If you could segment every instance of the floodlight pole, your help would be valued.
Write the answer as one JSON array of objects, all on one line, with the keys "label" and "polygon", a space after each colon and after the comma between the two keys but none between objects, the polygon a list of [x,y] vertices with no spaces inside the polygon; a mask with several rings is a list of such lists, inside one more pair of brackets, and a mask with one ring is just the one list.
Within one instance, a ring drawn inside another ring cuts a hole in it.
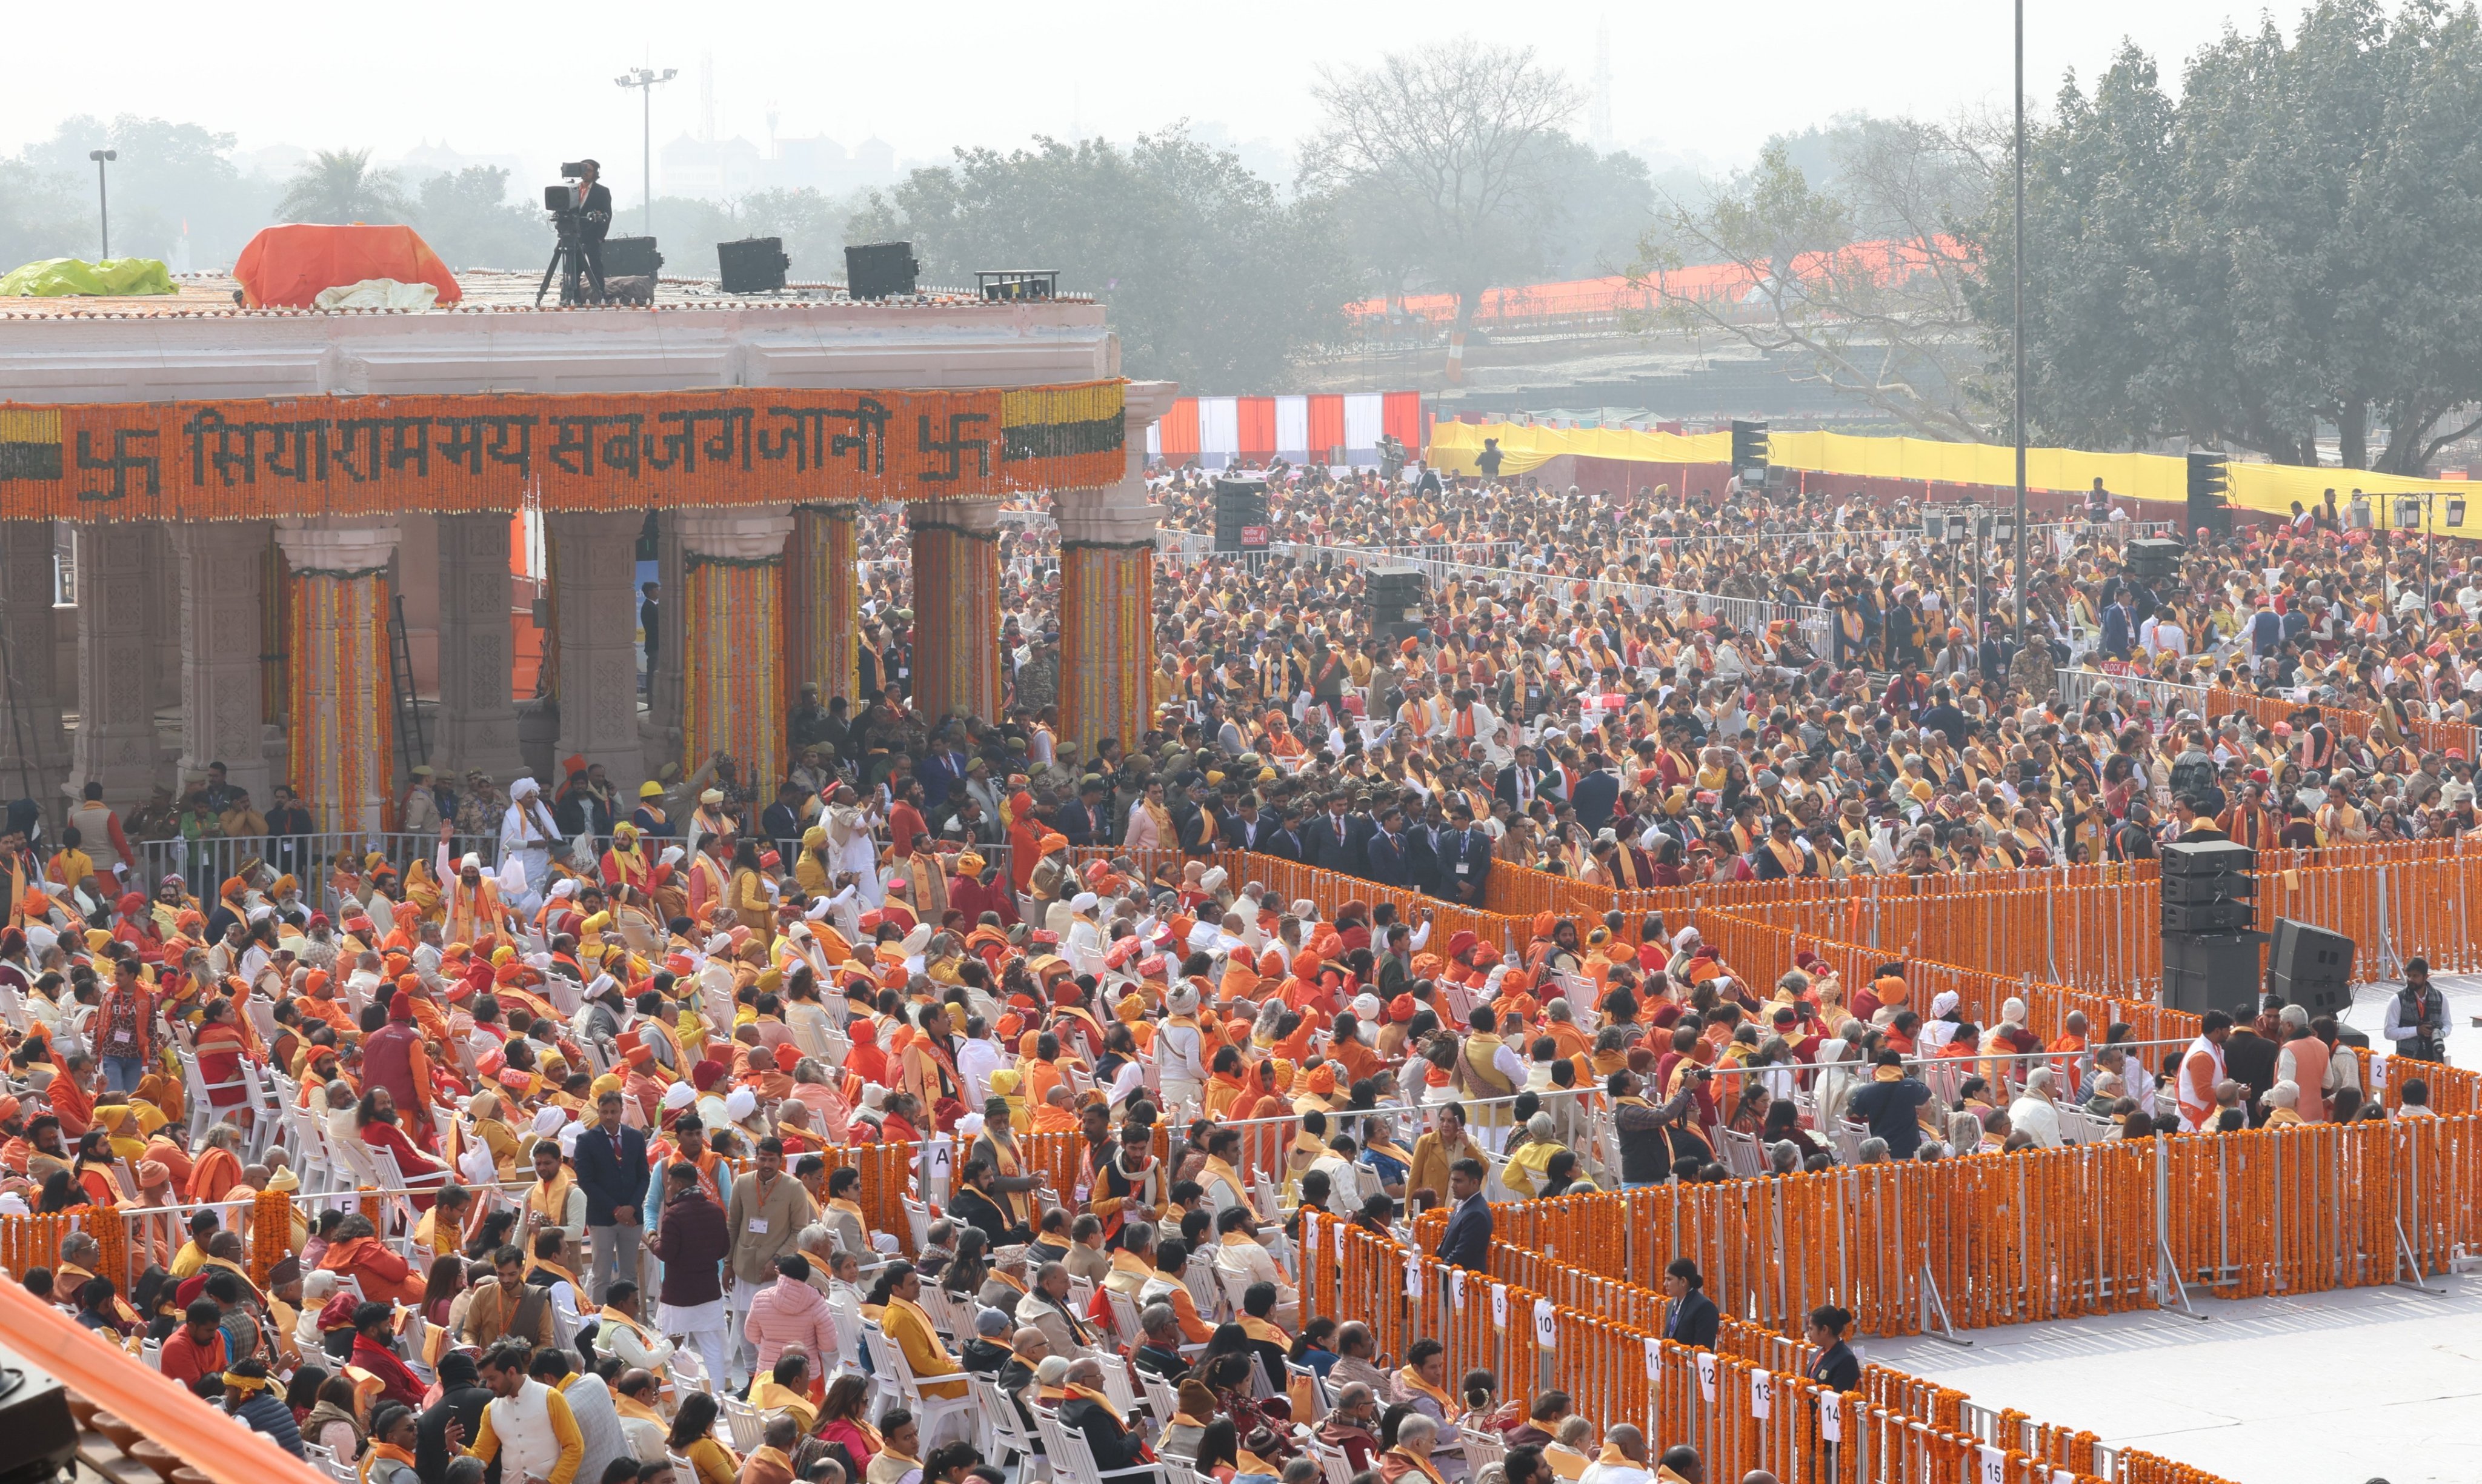
[{"label": "floodlight pole", "polygon": [[117,160],[117,149],[100,148],[90,151],[90,159],[97,165],[100,240],[100,260],[110,259],[109,243],[108,193],[106,178],[106,162]]},{"label": "floodlight pole", "polygon": [[654,85],[672,80],[677,75],[676,68],[667,68],[659,73],[648,67],[640,66],[617,78],[616,83],[624,89],[635,88],[642,92],[642,162],[645,197],[644,205],[645,230],[647,236],[652,236],[651,218],[652,192],[651,185],[651,92]]},{"label": "floodlight pole", "polygon": [[2015,44],[2014,240],[2012,273],[2012,347],[2014,358],[2013,391],[2016,485],[2015,579],[2017,649],[2021,651],[2027,643],[2027,591],[2030,585],[2027,564],[2027,449],[2025,417],[2023,324],[2025,144],[2024,33],[2024,0],[2015,0]]}]

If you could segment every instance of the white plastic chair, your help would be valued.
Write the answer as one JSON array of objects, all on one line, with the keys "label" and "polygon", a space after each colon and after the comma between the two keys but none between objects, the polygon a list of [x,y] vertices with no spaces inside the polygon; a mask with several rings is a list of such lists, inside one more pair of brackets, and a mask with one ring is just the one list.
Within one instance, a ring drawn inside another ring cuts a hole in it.
[{"label": "white plastic chair", "polygon": [[744,1400],[726,1394],[719,1399],[721,1414],[726,1423],[734,1449],[746,1455],[764,1444],[762,1424],[756,1410]]},{"label": "white plastic chair", "polygon": [[949,1417],[962,1417],[979,1437],[981,1424],[975,1418],[976,1405],[970,1386],[964,1395],[953,1397],[926,1397],[901,1348],[887,1341],[883,1331],[873,1325],[864,1325],[864,1338],[869,1350],[875,1377],[883,1377],[883,1396],[905,1403],[919,1424],[926,1447],[938,1434],[939,1423]]}]

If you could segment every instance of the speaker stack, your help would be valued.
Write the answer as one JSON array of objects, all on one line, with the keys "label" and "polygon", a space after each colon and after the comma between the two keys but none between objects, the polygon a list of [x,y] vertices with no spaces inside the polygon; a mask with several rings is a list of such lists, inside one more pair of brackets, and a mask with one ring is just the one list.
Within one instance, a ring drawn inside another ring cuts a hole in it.
[{"label": "speaker stack", "polygon": [[1270,508],[1267,485],[1263,478],[1218,477],[1213,483],[1214,550],[1219,553],[1254,553],[1263,556],[1269,544]]},{"label": "speaker stack", "polygon": [[2187,548],[2182,542],[2169,539],[2143,539],[2127,543],[2127,564],[2138,579],[2151,589],[2159,587],[2177,574]]},{"label": "speaker stack", "polygon": [[2228,840],[2169,844],[2160,851],[2163,980],[2162,1004],[2194,1015],[2212,1009],[2254,1011],[2261,980],[2260,950],[2269,936],[2250,930],[2255,906],[2254,851]]},{"label": "speaker stack", "polygon": [[1366,596],[1372,630],[1384,634],[1390,645],[1400,644],[1405,638],[1428,631],[1427,578],[1419,569],[1408,568],[1374,570],[1367,578]]}]

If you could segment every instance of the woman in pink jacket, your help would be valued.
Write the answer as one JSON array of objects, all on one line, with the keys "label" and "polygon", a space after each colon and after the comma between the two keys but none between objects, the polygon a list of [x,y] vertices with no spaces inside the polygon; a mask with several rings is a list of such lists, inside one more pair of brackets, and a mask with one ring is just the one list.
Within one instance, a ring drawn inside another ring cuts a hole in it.
[{"label": "woman in pink jacket", "polygon": [[813,1359],[813,1375],[823,1375],[833,1368],[841,1350],[826,1298],[808,1283],[810,1263],[799,1251],[788,1251],[776,1259],[777,1282],[753,1296],[745,1323],[745,1338],[757,1348],[754,1375],[769,1372],[786,1348],[800,1347]]}]

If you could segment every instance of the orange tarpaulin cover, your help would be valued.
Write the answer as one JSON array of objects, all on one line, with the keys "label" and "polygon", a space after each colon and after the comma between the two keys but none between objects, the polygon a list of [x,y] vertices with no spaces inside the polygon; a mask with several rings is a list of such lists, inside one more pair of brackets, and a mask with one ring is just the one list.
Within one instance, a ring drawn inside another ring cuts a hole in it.
[{"label": "orange tarpaulin cover", "polygon": [[373,278],[390,278],[409,283],[430,283],[437,289],[437,303],[455,303],[462,297],[457,281],[439,257],[411,227],[403,225],[295,224],[264,227],[242,249],[233,272],[250,306],[310,306],[318,292]]}]

